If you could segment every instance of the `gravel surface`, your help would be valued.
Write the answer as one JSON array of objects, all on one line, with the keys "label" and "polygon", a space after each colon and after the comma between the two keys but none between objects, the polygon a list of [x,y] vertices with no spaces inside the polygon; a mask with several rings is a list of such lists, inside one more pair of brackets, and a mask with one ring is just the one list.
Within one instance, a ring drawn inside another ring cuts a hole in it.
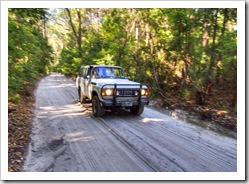
[{"label": "gravel surface", "polygon": [[199,172],[237,172],[237,140],[189,123],[184,122],[150,108],[146,107],[144,113],[140,116],[134,116],[124,109],[118,109],[113,115],[110,111],[100,118],[92,117],[91,104],[89,103],[83,105],[78,103],[77,92],[75,86],[75,82],[59,74],[54,73],[41,80],[36,92],[36,102],[31,141],[23,171],[34,172],[133,172]]}]

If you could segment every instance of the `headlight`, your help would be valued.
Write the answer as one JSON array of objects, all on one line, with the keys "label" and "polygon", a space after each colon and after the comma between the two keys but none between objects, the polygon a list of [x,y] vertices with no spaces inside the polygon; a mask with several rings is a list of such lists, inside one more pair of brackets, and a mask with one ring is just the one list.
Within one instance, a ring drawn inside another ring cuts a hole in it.
[{"label": "headlight", "polygon": [[148,96],[150,94],[150,90],[148,89],[141,89],[141,96]]},{"label": "headlight", "polygon": [[145,95],[146,92],[144,88],[143,90],[142,88],[141,93],[142,96]]},{"label": "headlight", "polygon": [[111,89],[102,89],[102,93],[101,91],[102,95],[103,96],[111,96],[113,94],[113,90]]},{"label": "headlight", "polygon": [[111,89],[107,89],[105,92],[107,96],[108,94],[108,96],[112,95],[112,90]]}]

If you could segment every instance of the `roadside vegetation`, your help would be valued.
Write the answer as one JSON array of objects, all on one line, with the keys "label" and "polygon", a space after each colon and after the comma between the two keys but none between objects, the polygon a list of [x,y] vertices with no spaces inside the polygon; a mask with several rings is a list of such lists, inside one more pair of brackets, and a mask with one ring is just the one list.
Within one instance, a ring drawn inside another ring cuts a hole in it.
[{"label": "roadside vegetation", "polygon": [[45,25],[47,20],[45,9],[9,9],[8,18],[8,114],[8,125],[9,165],[9,171],[20,171],[24,158],[24,154],[29,142],[31,129],[32,113],[34,102],[34,92],[36,85],[38,79],[49,73],[49,68],[53,60],[53,55],[52,48],[49,44],[46,34],[46,29]]},{"label": "roadside vegetation", "polygon": [[46,11],[42,9],[9,9],[8,22],[8,77],[8,84],[9,102],[17,105],[20,100],[22,94],[29,93],[28,86],[35,84],[38,78],[44,75],[49,73],[49,68],[53,60],[52,57],[52,49],[48,42],[46,35],[46,29],[45,25],[47,20]]},{"label": "roadside vegetation", "polygon": [[152,87],[153,100],[157,102],[157,108],[182,109],[205,120],[211,121],[236,132],[237,126],[237,9],[207,9],[186,8],[182,9],[107,9],[103,8],[95,9],[81,9],[77,8],[69,9],[19,9],[9,9],[8,20],[8,70],[9,148],[9,171],[20,171],[24,158],[25,148],[29,140],[29,135],[31,130],[32,110],[34,99],[33,95],[37,81],[42,77],[53,71],[62,73],[72,78],[76,77],[79,67],[83,65],[95,64],[118,65],[124,68],[130,79],[148,84]]},{"label": "roadside vegetation", "polygon": [[50,41],[53,45],[57,61],[55,66],[55,70],[69,76],[76,77],[79,66],[93,64],[120,65],[124,68],[130,79],[148,84],[152,87],[154,100],[158,101],[158,106],[170,109],[182,109],[196,115],[205,120],[212,120],[232,130],[236,130],[237,98],[237,9],[207,9],[188,8],[178,9],[103,9],[65,9],[53,9],[50,11],[51,15],[51,20],[48,25],[51,37]]}]

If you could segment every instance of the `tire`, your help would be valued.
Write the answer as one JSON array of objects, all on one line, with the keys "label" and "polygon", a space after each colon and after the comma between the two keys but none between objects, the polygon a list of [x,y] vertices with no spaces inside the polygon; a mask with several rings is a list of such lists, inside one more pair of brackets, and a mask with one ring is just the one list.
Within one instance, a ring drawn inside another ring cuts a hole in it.
[{"label": "tire", "polygon": [[130,108],[131,115],[132,114],[138,116],[142,114],[144,110],[144,105],[137,105],[139,106],[134,106]]},{"label": "tire", "polygon": [[86,103],[86,96],[84,95],[83,94],[81,91],[80,87],[78,91],[79,97],[79,102],[82,103]]},{"label": "tire", "polygon": [[100,117],[104,115],[104,106],[103,108],[100,104],[100,100],[99,102],[98,96],[94,96],[92,100],[92,108],[93,116],[98,117]]}]

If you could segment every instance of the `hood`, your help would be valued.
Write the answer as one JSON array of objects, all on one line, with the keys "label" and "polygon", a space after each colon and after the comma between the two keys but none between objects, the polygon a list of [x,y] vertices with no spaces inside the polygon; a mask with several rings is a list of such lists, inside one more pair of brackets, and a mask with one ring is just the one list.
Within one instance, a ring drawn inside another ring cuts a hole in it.
[{"label": "hood", "polygon": [[[102,87],[104,85],[110,84],[111,85],[117,84],[117,88],[121,87],[124,88],[124,87],[127,88],[136,87],[136,88],[138,87],[139,88],[140,83],[128,80],[129,79],[92,79],[92,82],[96,83],[97,86]],[[120,86],[118,86],[118,84],[123,84]],[[125,85],[126,84],[128,85]],[[144,88],[144,85],[143,86]]]}]

